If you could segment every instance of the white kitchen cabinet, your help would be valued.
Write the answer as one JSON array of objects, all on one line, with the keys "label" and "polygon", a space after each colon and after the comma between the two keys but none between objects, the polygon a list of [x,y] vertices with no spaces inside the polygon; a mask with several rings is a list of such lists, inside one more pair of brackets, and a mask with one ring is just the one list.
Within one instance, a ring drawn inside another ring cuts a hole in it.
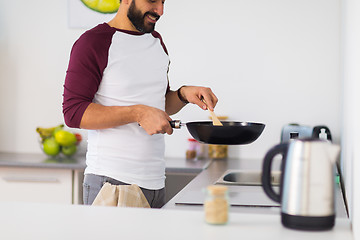
[{"label": "white kitchen cabinet", "polygon": [[0,167],[0,188],[1,192],[0,197],[0,201],[32,202],[43,203],[50,203],[71,204],[74,202],[73,197],[79,198],[74,193],[74,173],[72,169],[33,168],[8,167]]},{"label": "white kitchen cabinet", "polygon": [[48,157],[44,154],[18,153],[4,152],[0,152],[0,202],[8,201],[15,202],[57,203],[60,204],[82,204],[82,186],[83,174],[85,167],[85,156],[81,155],[70,158],[52,158]]}]

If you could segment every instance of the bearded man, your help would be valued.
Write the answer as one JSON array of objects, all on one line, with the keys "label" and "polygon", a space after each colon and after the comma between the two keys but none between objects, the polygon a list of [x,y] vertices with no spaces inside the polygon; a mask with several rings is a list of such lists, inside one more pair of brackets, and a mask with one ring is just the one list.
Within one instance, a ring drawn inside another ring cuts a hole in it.
[{"label": "bearded man", "polygon": [[[208,109],[213,110],[218,100],[210,88],[198,86],[183,86],[175,91],[171,90],[168,78],[168,73],[170,60],[164,43],[159,33],[154,31],[156,23],[163,14],[165,0],[122,0],[116,16],[110,22],[100,24],[82,34],[79,39],[75,42],[71,51],[68,69],[66,74],[63,97],[63,112],[66,125],[73,128],[88,129],[88,143],[86,157],[86,166],[83,185],[83,203],[91,205],[105,182],[116,185],[122,185],[135,184],[139,186],[151,207],[160,209],[165,203],[165,181],[164,134],[172,134],[173,130],[169,124],[171,120],[170,115],[177,113],[189,102],[197,105],[204,110]],[[204,105],[202,98],[208,106]]]}]

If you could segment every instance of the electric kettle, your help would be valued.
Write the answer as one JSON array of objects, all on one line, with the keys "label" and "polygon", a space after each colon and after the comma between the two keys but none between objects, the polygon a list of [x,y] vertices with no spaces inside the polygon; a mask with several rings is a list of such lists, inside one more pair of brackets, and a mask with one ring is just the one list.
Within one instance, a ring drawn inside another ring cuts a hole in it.
[{"label": "electric kettle", "polygon": [[281,137],[281,142],[286,142],[292,139],[292,134],[296,134],[298,136],[295,138],[317,138],[332,141],[332,138],[330,130],[327,126],[323,125],[319,125],[312,127],[304,125],[300,125],[296,123],[293,123],[286,125],[282,128]]},{"label": "electric kettle", "polygon": [[[335,183],[335,164],[340,152],[340,147],[327,141],[316,139],[295,139],[275,146],[266,153],[263,163],[262,184],[264,190],[267,196],[281,205],[281,220],[283,225],[288,228],[306,230],[323,230],[330,229],[334,226],[335,220],[335,205],[334,201]],[[273,159],[278,155],[282,155],[280,187],[279,193],[275,192],[271,184],[271,170]]]}]

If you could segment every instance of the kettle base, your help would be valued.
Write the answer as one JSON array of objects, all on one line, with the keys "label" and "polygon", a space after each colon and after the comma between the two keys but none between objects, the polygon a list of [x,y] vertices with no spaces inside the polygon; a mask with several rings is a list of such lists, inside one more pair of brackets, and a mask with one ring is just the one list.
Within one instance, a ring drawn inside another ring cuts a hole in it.
[{"label": "kettle base", "polygon": [[335,223],[335,215],[334,215],[323,217],[300,216],[285,214],[287,213],[281,213],[282,225],[288,228],[302,230],[311,230],[315,231],[320,230],[327,230],[332,229]]}]

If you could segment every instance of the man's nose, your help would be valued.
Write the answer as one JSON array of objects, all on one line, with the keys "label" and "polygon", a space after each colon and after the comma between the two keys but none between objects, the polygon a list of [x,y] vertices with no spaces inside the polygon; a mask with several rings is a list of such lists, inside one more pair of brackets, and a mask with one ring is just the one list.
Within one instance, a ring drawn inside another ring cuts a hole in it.
[{"label": "man's nose", "polygon": [[156,5],[154,7],[153,11],[160,16],[162,16],[164,11],[164,5],[161,0],[159,1],[157,1]]}]

